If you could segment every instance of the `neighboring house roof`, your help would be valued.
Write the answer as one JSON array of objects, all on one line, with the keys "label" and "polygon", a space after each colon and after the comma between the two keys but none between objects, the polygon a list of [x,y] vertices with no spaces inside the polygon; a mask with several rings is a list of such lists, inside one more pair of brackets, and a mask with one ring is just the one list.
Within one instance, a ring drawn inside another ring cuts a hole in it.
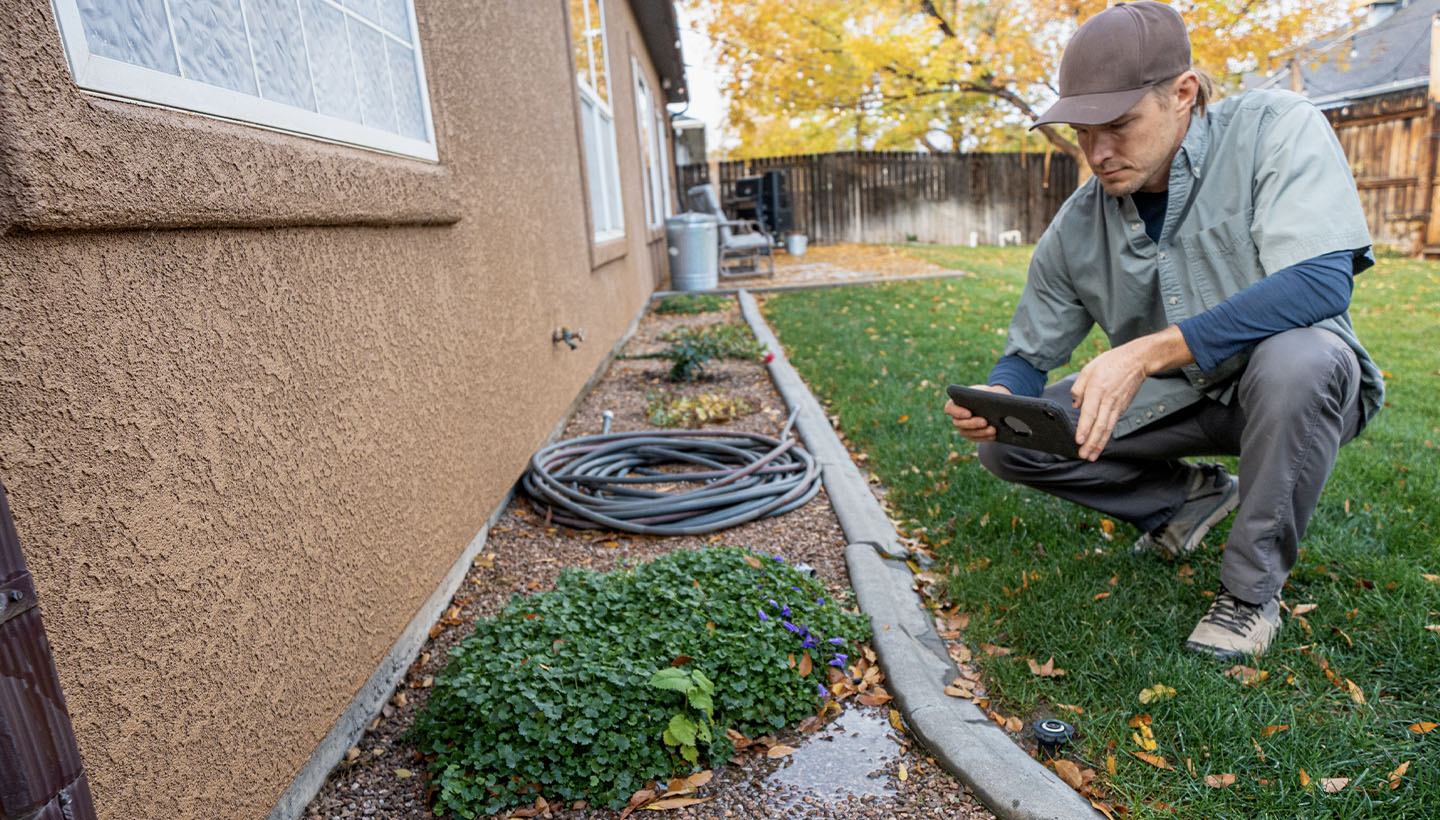
[{"label": "neighboring house roof", "polygon": [[688,98],[677,20],[673,0],[630,0],[645,42],[645,46],[661,79],[661,83],[667,103],[686,102]]},{"label": "neighboring house roof", "polygon": [[[1302,48],[1298,54],[1304,94],[1322,108],[1340,107],[1366,97],[1427,86],[1429,78],[1431,19],[1440,9],[1440,0],[1411,0],[1374,26],[1316,40]],[[1289,88],[1290,69],[1286,65],[1250,85],[1263,88]]]}]

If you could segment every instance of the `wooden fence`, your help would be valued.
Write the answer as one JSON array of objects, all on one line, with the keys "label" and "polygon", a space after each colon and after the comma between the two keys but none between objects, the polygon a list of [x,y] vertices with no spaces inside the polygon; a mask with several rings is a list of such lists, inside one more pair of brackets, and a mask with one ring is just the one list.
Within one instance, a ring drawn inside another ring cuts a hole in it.
[{"label": "wooden fence", "polygon": [[[1076,161],[1064,154],[948,154],[905,152],[847,152],[763,158],[681,166],[682,191],[707,182],[717,182],[722,202],[733,195],[735,180],[773,170],[786,170],[796,230],[807,234],[813,242],[920,242],[944,244],[999,244],[1002,232],[1018,231],[1022,242],[1034,243],[1078,183]],[[719,180],[710,179],[712,166]]]},{"label": "wooden fence", "polygon": [[1379,96],[1326,112],[1351,165],[1374,241],[1415,254],[1426,252],[1440,256],[1440,214],[1433,208],[1437,181],[1437,152],[1440,148],[1440,116],[1425,87]]}]

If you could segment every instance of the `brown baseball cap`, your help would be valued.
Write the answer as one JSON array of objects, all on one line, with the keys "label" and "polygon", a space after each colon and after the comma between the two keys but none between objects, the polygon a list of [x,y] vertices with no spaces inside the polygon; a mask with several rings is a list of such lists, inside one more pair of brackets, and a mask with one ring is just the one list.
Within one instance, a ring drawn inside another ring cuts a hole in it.
[{"label": "brown baseball cap", "polygon": [[1180,14],[1169,5],[1151,0],[1119,3],[1089,18],[1078,30],[1064,50],[1059,71],[1059,99],[1031,127],[1054,123],[1097,125],[1115,120],[1137,103],[1155,84],[1175,77],[1191,68],[1191,47],[1185,24]]}]

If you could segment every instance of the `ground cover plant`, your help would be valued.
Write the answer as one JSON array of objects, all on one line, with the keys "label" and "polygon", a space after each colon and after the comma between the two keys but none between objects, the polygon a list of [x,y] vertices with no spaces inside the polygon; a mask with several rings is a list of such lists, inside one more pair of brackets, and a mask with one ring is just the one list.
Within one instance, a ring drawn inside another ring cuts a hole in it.
[{"label": "ground cover plant", "polygon": [[735,302],[731,296],[705,293],[676,293],[665,297],[655,306],[656,314],[676,314],[689,315],[717,311],[730,307]]},{"label": "ground cover plant", "polygon": [[701,764],[730,758],[729,728],[748,736],[766,734],[817,711],[828,665],[842,666],[868,632],[867,620],[833,599],[818,580],[780,560],[736,548],[677,551],[634,567],[603,574],[588,570],[565,570],[553,591],[512,600],[498,616],[478,621],[474,633],[455,649],[411,735],[430,772],[436,812],[467,817],[534,802],[537,796],[619,809],[646,782],[689,772]]},{"label": "ground cover plant", "polygon": [[662,335],[660,340],[670,342],[669,346],[658,352],[640,355],[636,358],[658,358],[670,360],[672,364],[669,376],[672,381],[683,382],[695,381],[704,375],[704,364],[710,360],[728,358],[759,360],[764,354],[763,348],[755,338],[748,325],[741,323],[722,323],[686,326]]},{"label": "ground cover plant", "polygon": [[713,392],[690,396],[676,396],[664,391],[646,393],[647,415],[650,422],[661,427],[699,427],[709,423],[721,423],[747,415],[756,409],[742,397],[731,396],[723,392]]},{"label": "ground cover plant", "polygon": [[[1287,623],[1269,654],[1237,664],[1208,661],[1180,648],[1216,588],[1226,526],[1215,529],[1200,552],[1179,563],[1128,554],[1134,528],[987,475],[942,413],[945,385],[982,382],[1005,343],[1005,331],[1032,249],[915,248],[906,252],[974,275],[966,278],[790,293],[767,300],[765,310],[802,375],[838,418],[851,445],[866,453],[906,531],[935,549],[946,571],[946,603],[971,616],[963,635],[1009,714],[1062,716],[1080,729],[1071,757],[1094,770],[1131,817],[1236,818],[1432,817],[1440,791],[1440,518],[1437,514],[1440,430],[1435,408],[1440,392],[1440,264],[1388,258],[1358,278],[1351,313],[1368,348],[1387,373],[1388,406],[1358,440],[1343,448],[1285,591]],[[1081,344],[1072,369],[1105,348],[1096,332]]]}]

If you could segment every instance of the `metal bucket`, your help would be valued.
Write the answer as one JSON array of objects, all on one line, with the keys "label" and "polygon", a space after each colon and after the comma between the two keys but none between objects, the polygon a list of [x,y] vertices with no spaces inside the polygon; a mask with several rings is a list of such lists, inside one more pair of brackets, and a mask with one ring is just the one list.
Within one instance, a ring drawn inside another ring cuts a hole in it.
[{"label": "metal bucket", "polygon": [[671,288],[680,291],[694,291],[714,289],[718,284],[719,259],[718,254],[718,218],[709,214],[686,212],[669,217],[665,222],[670,264]]}]

